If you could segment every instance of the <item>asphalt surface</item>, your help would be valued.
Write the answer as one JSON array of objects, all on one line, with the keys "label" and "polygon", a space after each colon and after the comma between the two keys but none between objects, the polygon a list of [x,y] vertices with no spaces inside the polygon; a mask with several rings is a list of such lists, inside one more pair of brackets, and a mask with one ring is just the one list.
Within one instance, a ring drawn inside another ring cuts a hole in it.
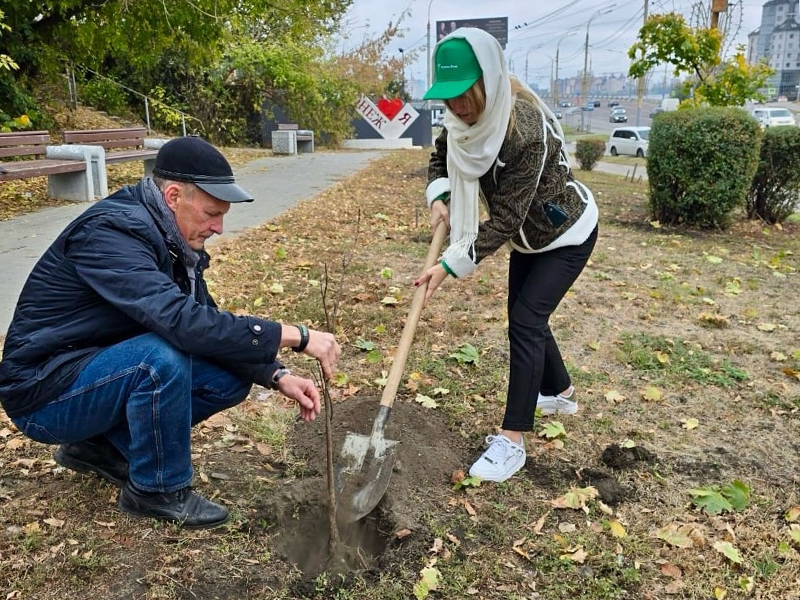
[{"label": "asphalt surface", "polygon": [[[237,182],[257,199],[251,203],[241,203],[233,206],[225,218],[225,230],[222,236],[213,238],[208,245],[213,247],[213,240],[235,236],[246,229],[258,226],[290,207],[304,200],[315,196],[337,182],[366,167],[369,162],[382,154],[378,151],[357,152],[321,152],[284,157],[263,157],[234,170]],[[68,224],[89,206],[85,202],[73,205],[49,208],[5,221],[0,221],[0,264],[3,268],[0,283],[0,335],[5,335],[11,320],[17,299],[32,268],[51,243]]]}]

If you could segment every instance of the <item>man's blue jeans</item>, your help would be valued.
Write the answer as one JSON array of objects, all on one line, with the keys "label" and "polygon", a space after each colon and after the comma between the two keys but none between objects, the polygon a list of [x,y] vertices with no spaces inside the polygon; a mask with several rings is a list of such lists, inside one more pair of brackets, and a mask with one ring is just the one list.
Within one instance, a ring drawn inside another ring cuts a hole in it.
[{"label": "man's blue jeans", "polygon": [[33,413],[14,419],[15,424],[27,436],[37,441],[50,444],[73,443],[104,434],[129,460],[129,478],[136,488],[150,492],[173,492],[190,485],[193,477],[190,442],[191,426],[220,411],[240,403],[248,395],[251,385],[212,362],[181,352],[153,332],[124,341],[101,352],[83,370],[73,384],[56,399]]}]

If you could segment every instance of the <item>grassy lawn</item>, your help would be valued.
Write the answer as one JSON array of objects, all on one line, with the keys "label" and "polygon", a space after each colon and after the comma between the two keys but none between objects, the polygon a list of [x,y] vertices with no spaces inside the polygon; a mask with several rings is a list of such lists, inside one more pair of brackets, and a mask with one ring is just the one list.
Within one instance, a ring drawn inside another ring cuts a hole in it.
[{"label": "grassy lawn", "polygon": [[[9,424],[0,422],[0,581],[7,598],[69,598],[380,599],[437,598],[630,600],[740,598],[779,600],[800,597],[800,341],[800,317],[796,308],[800,224],[796,219],[780,228],[738,221],[725,233],[662,228],[647,217],[647,187],[601,172],[577,173],[595,192],[601,212],[600,236],[591,261],[550,322],[573,376],[581,411],[574,417],[541,417],[525,440],[529,459],[521,474],[500,486],[460,480],[503,416],[508,356],[505,323],[506,251],[485,260],[469,280],[448,280],[425,306],[390,421],[401,452],[384,501],[350,540],[363,553],[362,562],[344,569],[312,569],[307,557],[324,552],[326,542],[324,432],[322,419],[308,428],[294,422],[293,410],[268,390],[255,389],[250,400],[196,429],[193,447],[197,489],[232,506],[233,520],[221,530],[192,532],[124,516],[114,509],[115,490],[110,485],[54,467],[49,448],[24,440]],[[335,430],[367,432],[399,339],[430,236],[423,198],[428,150],[392,152],[353,177],[238,238],[213,245],[209,287],[224,309],[325,328],[336,302],[336,332],[343,349],[339,375],[330,382]],[[298,372],[313,374],[313,365],[288,351],[282,359]]]}]

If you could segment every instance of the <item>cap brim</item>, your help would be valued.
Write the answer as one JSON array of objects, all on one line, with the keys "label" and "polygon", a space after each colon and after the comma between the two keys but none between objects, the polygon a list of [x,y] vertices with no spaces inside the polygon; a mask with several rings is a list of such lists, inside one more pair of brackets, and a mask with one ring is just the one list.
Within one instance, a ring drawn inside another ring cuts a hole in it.
[{"label": "cap brim", "polygon": [[427,91],[423,97],[424,100],[431,99],[439,99],[446,100],[458,97],[466,92],[480,77],[475,77],[467,80],[453,81],[442,81],[434,83],[431,88]]},{"label": "cap brim", "polygon": [[245,202],[250,202],[254,200],[253,197],[238,185],[234,183],[207,183],[193,182],[197,187],[212,196],[220,200],[232,203]]}]

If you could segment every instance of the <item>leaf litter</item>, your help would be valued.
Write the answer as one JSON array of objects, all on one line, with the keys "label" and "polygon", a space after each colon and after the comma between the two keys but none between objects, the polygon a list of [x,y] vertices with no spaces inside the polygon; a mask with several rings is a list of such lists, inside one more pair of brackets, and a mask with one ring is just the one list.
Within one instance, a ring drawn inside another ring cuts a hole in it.
[{"label": "leaf litter", "polygon": [[[304,557],[289,556],[285,541],[321,528],[324,472],[321,420],[309,426],[295,424],[291,405],[269,391],[255,388],[251,400],[226,413],[228,424],[200,426],[193,434],[193,456],[197,472],[227,476],[197,481],[198,490],[231,506],[235,518],[223,530],[192,532],[120,515],[115,508],[116,490],[104,483],[56,467],[49,448],[23,439],[6,419],[0,437],[0,576],[6,596],[52,598],[96,596],[122,598],[321,598],[343,593],[363,598],[457,597],[466,572],[470,597],[506,598],[512,589],[521,598],[647,598],[677,592],[693,599],[750,586],[753,598],[793,597],[800,594],[800,562],[793,520],[797,518],[800,380],[786,373],[800,372],[799,318],[794,306],[800,238],[796,224],[777,229],[739,222],[728,232],[699,233],[648,225],[643,189],[602,174],[580,174],[598,194],[602,218],[599,241],[591,263],[551,320],[579,394],[580,413],[562,420],[558,447],[535,435],[527,435],[528,462],[523,472],[508,484],[453,487],[453,473],[467,468],[502,417],[507,355],[503,320],[477,318],[504,306],[506,256],[489,257],[471,280],[449,280],[424,310],[407,370],[420,375],[402,386],[389,424],[403,451],[383,503],[370,518],[371,559],[336,577],[302,569]],[[412,284],[430,239],[422,204],[426,151],[401,151],[386,156],[358,174],[238,239],[214,244],[210,280],[223,307],[317,327],[324,321],[319,289],[326,262],[334,279],[343,257],[348,256],[337,335],[343,347],[333,417],[340,437],[348,430],[368,433],[413,291]],[[682,376],[674,361],[655,361],[676,371],[662,381],[618,352],[623,336],[633,334],[689,340],[720,366],[725,361],[748,374],[726,386]],[[692,506],[690,490],[725,486],[736,479],[746,483],[753,496],[745,508],[712,516]],[[696,315],[710,306],[728,325],[705,328]],[[545,519],[558,497],[581,508]],[[299,372],[312,372],[310,363],[288,353],[284,360]],[[600,479],[616,484],[615,504],[607,502]],[[367,361],[358,339],[373,342],[377,360]],[[765,561],[776,566],[769,576],[751,578]],[[311,555],[320,536],[293,547]],[[360,211],[362,232],[356,249],[351,236]],[[526,530],[535,531],[536,541],[514,546]],[[437,400],[433,410],[414,402],[418,395]],[[428,554],[438,537],[450,553]],[[696,422],[704,426],[689,432],[682,424]],[[603,595],[610,585],[624,596]]]}]

